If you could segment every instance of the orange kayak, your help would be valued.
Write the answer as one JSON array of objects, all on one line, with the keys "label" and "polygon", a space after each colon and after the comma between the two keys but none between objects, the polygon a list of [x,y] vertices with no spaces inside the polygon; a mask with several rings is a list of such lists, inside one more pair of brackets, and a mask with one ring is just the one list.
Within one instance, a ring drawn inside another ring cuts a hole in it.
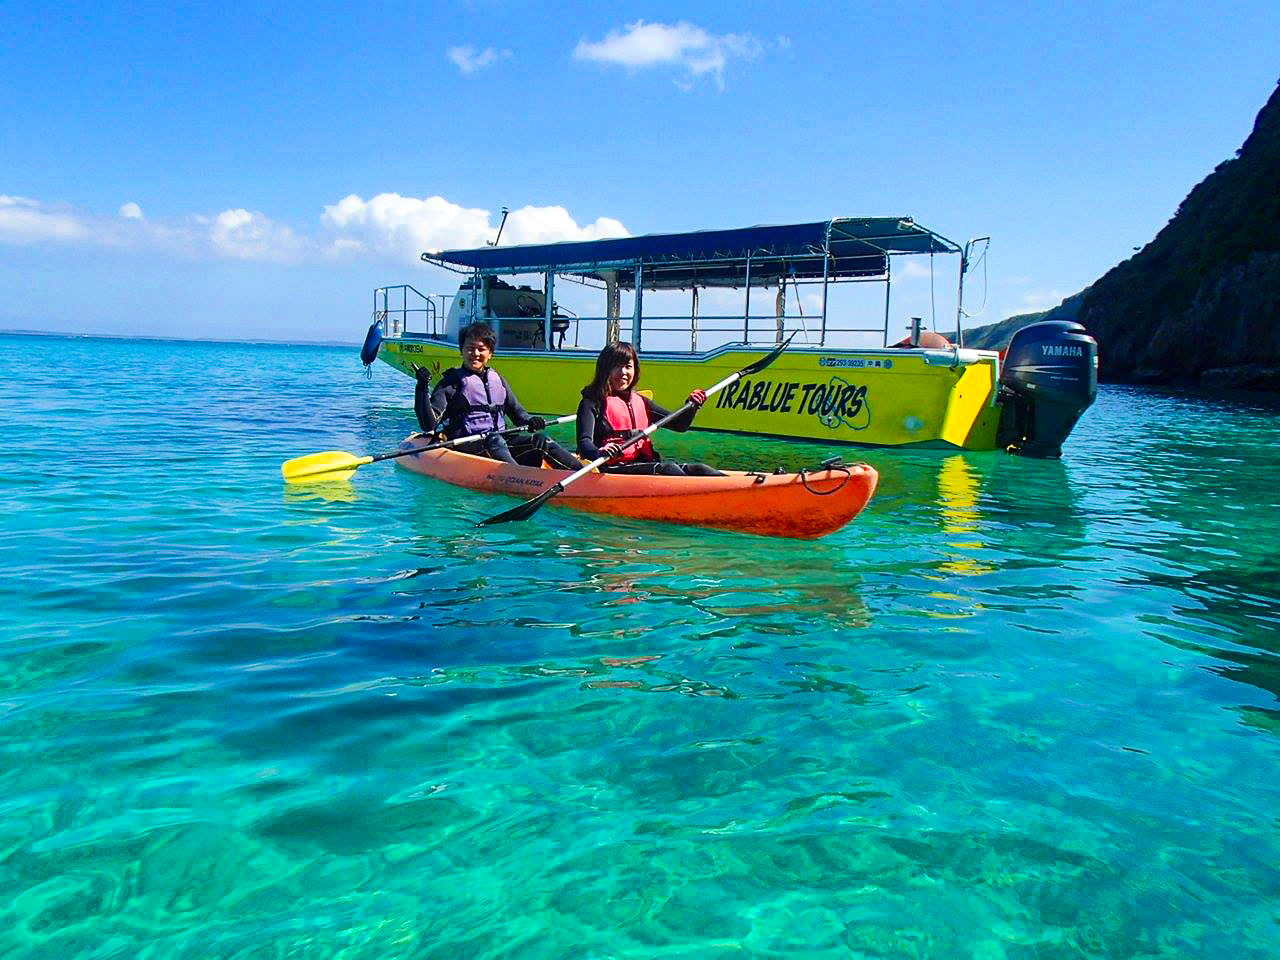
[{"label": "orange kayak", "polygon": [[[582,477],[548,503],[586,511],[682,525],[704,526],[757,535],[811,539],[827,535],[845,526],[865,507],[874,492],[879,474],[866,463],[775,475],[734,471],[722,477],[640,476],[594,473]],[[570,475],[570,471],[520,466],[446,449],[438,449],[398,458],[399,466],[468,489],[531,498]]]}]

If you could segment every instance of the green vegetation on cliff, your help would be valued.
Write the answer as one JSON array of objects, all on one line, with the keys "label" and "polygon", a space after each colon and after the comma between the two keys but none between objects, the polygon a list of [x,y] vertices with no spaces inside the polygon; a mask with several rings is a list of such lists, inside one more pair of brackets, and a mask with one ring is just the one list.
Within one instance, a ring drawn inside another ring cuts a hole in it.
[{"label": "green vegetation on cliff", "polygon": [[1002,321],[965,331],[964,345],[971,348],[997,350],[1004,349],[1015,332],[1022,327],[1046,318],[1047,310],[1011,316]]}]

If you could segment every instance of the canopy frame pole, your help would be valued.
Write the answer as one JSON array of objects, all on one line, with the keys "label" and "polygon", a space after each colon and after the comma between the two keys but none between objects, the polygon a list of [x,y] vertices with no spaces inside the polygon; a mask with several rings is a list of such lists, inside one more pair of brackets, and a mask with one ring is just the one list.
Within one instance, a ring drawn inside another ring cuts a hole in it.
[{"label": "canopy frame pole", "polygon": [[543,322],[544,342],[544,349],[551,350],[551,328],[554,305],[553,295],[554,291],[554,271],[548,268],[544,277],[544,294],[545,298]]},{"label": "canopy frame pole", "polygon": [[635,269],[634,304],[632,324],[632,344],[637,352],[641,351],[642,329],[643,270],[643,263],[637,262]]},{"label": "canopy frame pole", "polygon": [[750,343],[750,304],[751,282],[751,253],[748,251],[745,267],[745,284],[743,342],[745,345]]},{"label": "canopy frame pole", "polygon": [[782,343],[785,331],[786,278],[784,274],[779,280],[778,288],[775,300],[776,343]]},{"label": "canopy frame pole", "polygon": [[605,335],[606,345],[618,342],[620,338],[620,299],[616,271],[604,271],[606,286],[606,328]]},{"label": "canopy frame pole", "polygon": [[931,306],[930,329],[937,331],[936,303],[935,290],[934,286],[935,280],[935,254],[932,246],[929,253],[930,265],[930,290]]},{"label": "canopy frame pole", "polygon": [[885,260],[885,301],[884,324],[884,335],[883,346],[888,347],[890,320],[891,274],[891,268],[892,258],[886,253]]},{"label": "canopy frame pole", "polygon": [[822,308],[820,340],[820,346],[826,347],[827,324],[828,292],[830,257],[829,248],[824,245],[823,255]]},{"label": "canopy frame pole", "polygon": [[698,349],[698,330],[699,308],[699,288],[695,285],[692,289],[691,316],[691,352],[696,353]]},{"label": "canopy frame pole", "polygon": [[957,301],[957,315],[956,320],[957,324],[955,345],[963,348],[963,331],[962,327],[963,309],[964,280],[968,265],[969,244],[966,244],[960,255],[960,264]]}]

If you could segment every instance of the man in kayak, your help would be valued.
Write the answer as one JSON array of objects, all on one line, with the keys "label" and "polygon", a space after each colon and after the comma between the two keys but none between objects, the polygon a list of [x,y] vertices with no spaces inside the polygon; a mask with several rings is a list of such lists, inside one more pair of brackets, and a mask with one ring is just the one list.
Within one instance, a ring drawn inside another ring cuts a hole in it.
[{"label": "man in kayak", "polygon": [[[422,430],[428,433],[443,433],[448,440],[480,433],[486,438],[475,446],[492,459],[528,466],[541,466],[544,458],[560,469],[577,470],[582,466],[570,451],[545,435],[545,420],[526,411],[501,375],[490,367],[497,340],[494,330],[485,323],[476,323],[461,329],[459,336],[461,366],[445,371],[426,404],[420,401],[430,379],[429,373],[420,367],[417,372],[418,384],[415,408]],[[532,434],[507,440],[498,433],[506,428],[507,419],[517,426],[527,427]]]},{"label": "man in kayak", "polygon": [[[679,463],[661,458],[648,438],[623,450],[623,445],[631,436],[671,413],[636,391],[640,376],[640,361],[633,346],[625,341],[606,345],[598,356],[593,380],[581,390],[583,398],[577,412],[578,451],[583,457],[594,460],[606,455],[611,461],[601,468],[602,472],[670,476],[725,476],[719,471],[702,463]],[[667,424],[667,428],[679,432],[687,430],[707,396],[702,390],[694,390],[687,399],[695,408]]]}]

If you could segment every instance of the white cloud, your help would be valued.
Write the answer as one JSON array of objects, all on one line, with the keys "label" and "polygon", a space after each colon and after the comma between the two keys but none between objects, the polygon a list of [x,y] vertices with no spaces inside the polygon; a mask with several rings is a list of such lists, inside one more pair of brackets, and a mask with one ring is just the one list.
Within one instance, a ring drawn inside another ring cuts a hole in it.
[{"label": "white cloud", "polygon": [[[235,207],[212,215],[195,215],[160,221],[146,219],[137,203],[125,203],[114,217],[71,208],[53,208],[34,199],[0,195],[0,244],[54,244],[159,251],[178,256],[278,262],[331,259],[380,259],[415,263],[423,251],[484,246],[498,231],[487,210],[463,207],[438,196],[422,199],[386,192],[366,200],[354,194],[324,208],[315,229],[301,232],[255,211]],[[630,235],[621,221],[606,216],[580,226],[563,206],[526,206],[510,212],[502,237],[503,245],[592,239]]]},{"label": "white cloud", "polygon": [[801,301],[805,309],[804,312],[811,316],[820,316],[823,308],[823,298],[821,293],[806,293],[801,296]]},{"label": "white cloud", "polygon": [[464,74],[469,74],[503,59],[511,58],[511,50],[498,50],[491,47],[479,52],[472,46],[466,45],[447,48],[447,56],[459,69]]},{"label": "white cloud", "polygon": [[[575,59],[618,65],[634,70],[664,66],[682,67],[692,79],[711,74],[722,89],[724,68],[731,57],[751,59],[759,54],[762,45],[749,34],[712,34],[700,27],[683,21],[674,24],[652,23],[637,20],[622,31],[614,30],[599,42],[579,41],[573,53]],[[679,84],[687,89],[690,84]]]},{"label": "white cloud", "polygon": [[612,218],[600,217],[593,223],[580,227],[563,206],[538,207],[526,206],[511,212],[503,232],[503,245],[514,244],[546,243],[575,240],[588,240],[630,236],[622,222]]},{"label": "white cloud", "polygon": [[308,241],[296,235],[289,227],[275,223],[261,213],[230,209],[212,217],[196,215],[166,222],[147,221],[137,203],[125,203],[114,217],[71,208],[55,208],[29,198],[0,196],[0,242],[15,244],[59,243],[122,249],[160,249],[186,256],[217,256],[235,259],[284,261],[301,259],[308,251]]},{"label": "white cloud", "polygon": [[423,251],[457,247],[480,246],[493,237],[487,210],[466,208],[437,196],[421,199],[393,193],[383,193],[366,200],[352,193],[334,205],[324,207],[321,222],[334,236],[330,249],[336,253],[359,253],[413,260]]},{"label": "white cloud", "polygon": [[[926,279],[930,277],[931,271],[929,264],[908,259],[903,262],[903,258],[899,258],[893,265],[893,281],[921,279]],[[934,273],[935,280],[938,274]]]},{"label": "white cloud", "polygon": [[48,241],[68,241],[82,239],[88,232],[85,226],[73,212],[52,209],[35,200],[23,197],[0,195],[0,241],[19,244],[27,244]]},{"label": "white cloud", "polygon": [[208,238],[215,251],[228,258],[259,261],[289,261],[301,259],[307,251],[308,244],[288,227],[274,222],[262,214],[241,209],[230,209],[220,213],[211,219],[196,217],[195,222],[208,228]]},{"label": "white cloud", "polygon": [[1058,306],[1068,295],[1060,290],[1047,290],[1035,291],[1021,297],[1020,302],[1021,312],[1039,312]]},{"label": "white cloud", "polygon": [[[423,251],[479,247],[492,240],[498,231],[487,210],[461,207],[439,196],[422,199],[384,192],[367,201],[353,194],[324,209],[322,223],[335,236],[328,248],[335,254],[371,254],[415,261]],[[605,217],[580,227],[563,206],[536,207],[528,206],[510,212],[502,237],[503,245],[579,240],[628,235],[626,228],[617,220]]]}]

